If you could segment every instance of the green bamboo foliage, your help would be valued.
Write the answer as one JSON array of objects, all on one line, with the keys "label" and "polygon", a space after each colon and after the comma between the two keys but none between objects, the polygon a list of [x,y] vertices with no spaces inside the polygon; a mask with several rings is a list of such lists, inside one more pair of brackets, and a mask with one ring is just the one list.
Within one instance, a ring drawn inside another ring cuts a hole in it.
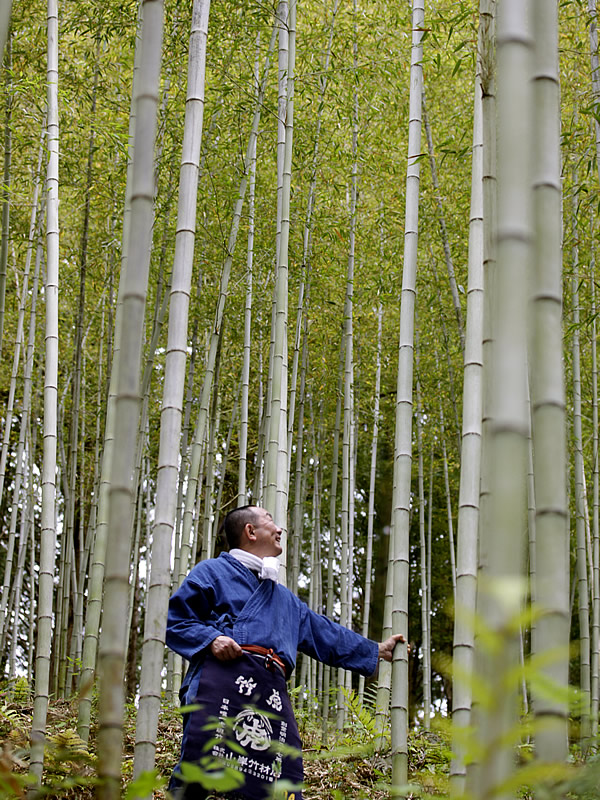
[{"label": "green bamboo foliage", "polygon": [[[32,379],[34,355],[39,277],[41,267],[42,247],[38,242],[32,289],[28,339],[25,357],[24,380],[20,432],[17,451],[15,483],[13,495],[13,506],[11,510],[9,537],[16,531],[18,513],[21,515],[19,538],[19,550],[17,562],[17,573],[14,578],[13,585],[19,587],[24,569],[24,558],[33,527],[33,480],[31,467],[31,441],[30,424],[32,396]],[[10,597],[11,603],[14,598],[14,615],[15,623],[12,628],[9,670],[9,677],[16,677],[16,654],[19,626],[19,613],[20,609],[19,598],[15,592],[11,592],[7,582],[8,570],[5,570],[5,581],[2,594],[3,602]],[[35,563],[35,551],[30,554],[30,569],[33,570]],[[8,626],[6,624],[2,639],[6,639]],[[33,635],[33,620],[30,624],[30,635]],[[34,602],[30,603],[30,613],[33,613]],[[30,578],[30,592],[33,583]]]},{"label": "green bamboo foliage", "polygon": [[43,771],[45,732],[48,705],[52,635],[54,564],[56,540],[56,490],[59,320],[58,315],[59,265],[59,126],[58,85],[58,0],[48,0],[47,11],[48,38],[47,57],[47,74],[48,80],[47,99],[48,161],[46,181],[46,245],[47,249],[45,297],[46,311],[46,334],[44,408],[44,450],[42,480],[42,521],[38,583],[39,587],[35,676],[35,697],[31,736],[32,742],[30,771],[39,782]]},{"label": "green bamboo foliage", "polygon": [[489,633],[479,640],[483,676],[489,698],[480,707],[481,762],[475,797],[508,796],[500,787],[513,770],[513,757],[510,737],[518,717],[516,681],[508,679],[519,662],[519,615],[526,595],[523,572],[525,548],[528,424],[526,365],[527,278],[532,262],[532,213],[530,172],[532,131],[531,61],[533,46],[529,24],[529,8],[527,3],[504,0],[498,4],[497,42],[498,128],[497,163],[498,167],[497,274],[492,289],[492,328],[494,337],[491,367],[491,416],[489,441],[490,487],[490,521],[481,531],[488,559],[486,570],[480,577],[482,624]]},{"label": "green bamboo foliage", "polygon": [[[73,582],[76,596],[72,599],[67,591],[63,591],[61,646],[63,657],[60,661],[59,684],[59,696],[70,696],[72,686],[73,658],[67,663],[67,659],[70,607],[75,605],[83,590],[75,571],[74,531],[76,507],[78,503],[77,482],[79,474],[85,472],[85,464],[79,461],[80,453],[79,441],[82,382],[82,368],[84,345],[84,326],[91,198],[96,130],[96,117],[99,71],[99,58],[100,46],[97,42],[96,47],[92,94],[90,132],[87,157],[84,209],[80,246],[79,261],[80,272],[78,305],[73,353],[71,415],[69,430],[68,457],[65,473],[65,507],[66,545],[70,558],[70,569],[73,573],[72,581],[66,580],[65,588],[69,588]],[[74,644],[80,635],[76,628],[72,631],[71,640]],[[83,504],[79,503],[79,510],[82,518],[84,513]]]},{"label": "green bamboo foliage", "polygon": [[[40,147],[38,163],[35,180],[29,234],[17,324],[17,331],[13,359],[13,363],[5,423],[5,432],[0,459],[0,495],[2,494],[12,418],[21,350],[24,346],[24,321],[28,292],[30,271],[33,251],[37,237],[38,221],[39,193],[43,151]],[[27,360],[25,368],[26,374],[24,383],[27,390],[22,403],[22,415],[16,461],[17,470],[13,492],[13,500],[4,575],[2,597],[0,605],[0,638],[5,636],[6,610],[10,592],[11,572],[14,548],[14,537],[16,529],[16,515],[19,509],[19,502],[21,482],[23,476],[25,439],[30,409],[29,405],[31,398],[31,362]],[[37,274],[36,272],[35,287],[34,298],[37,292]],[[30,328],[29,337],[31,342],[32,332],[30,319]],[[35,300],[32,300],[32,308],[35,308]],[[39,273],[39,263],[36,263],[36,268]],[[36,322],[34,313],[32,322]]]},{"label": "green bamboo foliage", "polygon": [[[419,206],[421,136],[421,109],[423,78],[422,68],[424,20],[424,0],[412,0],[412,40],[410,85],[408,161],[406,185],[406,205],[403,272],[400,315],[400,332],[396,405],[396,422],[394,450],[393,511],[392,527],[393,599],[392,628],[395,633],[402,633],[408,641],[408,590],[410,503],[412,468],[413,367]],[[392,780],[395,785],[403,785],[407,782],[408,678],[408,663],[406,645],[395,647],[392,677],[391,716],[392,736]]]},{"label": "green bamboo foliage", "polygon": [[[215,136],[204,125],[200,163],[184,162],[206,179],[206,191],[189,190],[185,210],[198,203],[197,219],[175,224],[174,203],[184,130],[185,87],[176,85],[188,56],[189,9],[165,2],[168,27],[159,132],[146,172],[155,239],[144,319],[140,422],[128,425],[135,443],[132,469],[119,460],[129,443],[117,432],[116,394],[123,352],[127,272],[141,237],[130,243],[132,179],[126,182],[127,110],[122,102],[140,75],[140,46],[132,53],[138,7],[153,15],[156,0],[120,0],[96,10],[88,0],[61,4],[61,56],[61,207],[58,383],[46,406],[56,403],[56,433],[44,435],[42,327],[35,326],[30,206],[46,80],[40,70],[45,0],[13,6],[12,71],[3,70],[1,159],[10,156],[10,218],[1,235],[7,262],[2,377],[0,597],[0,652],[4,675],[33,679],[33,658],[40,655],[36,691],[61,700],[79,677],[80,733],[94,752],[96,644],[116,623],[111,604],[119,593],[122,637],[112,652],[112,681],[131,700],[141,694],[135,775],[152,766],[158,705],[176,702],[184,665],[162,647],[165,596],[196,560],[218,550],[215,534],[225,510],[248,501],[269,505],[279,522],[289,523],[288,582],[310,605],[380,638],[405,630],[422,649],[380,666],[375,728],[379,749],[388,752],[390,708],[393,704],[393,784],[403,784],[411,714],[422,728],[421,690],[432,710],[452,696],[454,724],[452,794],[491,799],[505,776],[516,782],[509,741],[519,725],[519,702],[541,765],[526,768],[550,774],[545,764],[564,760],[567,737],[565,691],[553,699],[543,689],[579,669],[580,653],[565,648],[567,626],[581,598],[583,689],[590,694],[590,737],[598,731],[600,596],[596,312],[592,268],[597,213],[591,213],[597,178],[599,80],[596,3],[531,4],[530,20],[510,44],[529,47],[537,60],[532,79],[531,230],[510,217],[496,237],[496,131],[505,187],[527,135],[518,127],[528,115],[506,111],[505,99],[523,92],[523,74],[495,111],[495,1],[481,0],[477,78],[472,75],[474,17],[465,4],[415,2],[412,102],[409,109],[410,4],[302,2],[295,50],[295,1],[241,4],[231,13],[212,4],[206,63],[207,95]],[[499,476],[523,475],[506,464],[503,448],[525,431],[481,377],[495,368],[495,387],[506,383],[490,355],[515,351],[511,337],[482,310],[500,296],[529,315],[530,410],[517,409],[531,427],[524,460],[529,513],[519,515],[519,546],[507,542],[496,511],[522,507],[522,499],[498,501]],[[324,743],[331,744],[332,671],[304,659],[297,664],[307,716],[320,709]],[[517,619],[484,591],[490,580],[510,585],[493,540],[501,539],[526,582],[520,554],[529,548],[529,596],[514,603]],[[117,787],[117,711],[122,698],[102,688],[102,773]],[[122,490],[121,583],[104,582],[110,496]],[[571,285],[561,311],[560,230],[577,244],[580,312],[575,325]],[[184,312],[190,290],[175,274],[171,314],[168,267],[190,249],[195,230],[195,299]],[[353,239],[352,347],[345,333],[338,367],[350,233]],[[412,398],[417,284],[421,336],[420,415]],[[54,489],[45,477],[43,531],[40,526],[42,449],[55,439]],[[426,142],[418,137],[420,63],[428,74]],[[273,23],[281,57],[279,81],[263,69]],[[436,674],[454,625],[453,688]],[[502,250],[499,270],[518,263],[528,285],[494,273],[496,245]],[[428,272],[415,278],[416,236],[427,245]],[[432,680],[421,685],[429,624],[433,641]],[[575,406],[577,431],[568,452],[564,446],[564,418]],[[568,538],[565,472],[577,479],[571,499],[572,539]],[[579,549],[579,570],[567,599],[567,563]],[[397,185],[410,134],[408,192]],[[575,398],[563,389],[562,361],[576,376]],[[505,643],[506,662],[484,651],[494,637]],[[519,250],[534,235],[536,253],[526,269]],[[143,614],[148,618],[142,686],[139,682]],[[411,449],[420,437],[411,417],[421,422],[421,475]],[[487,703],[487,693],[506,699],[506,718]],[[498,678],[524,667],[507,695]],[[556,24],[560,30],[562,89],[559,108]],[[53,273],[41,246],[35,260],[41,275]],[[353,680],[368,705],[375,683]],[[473,89],[475,96],[472,166],[468,160]],[[451,580],[453,533],[457,533],[456,588]],[[360,96],[359,146],[350,139]],[[392,329],[401,327],[397,378]],[[397,414],[396,452],[380,431],[391,431]],[[459,347],[458,311],[465,319],[464,355]],[[101,86],[93,112],[93,82],[96,65]],[[419,588],[418,540],[423,551],[423,590]],[[568,341],[560,338],[560,313],[568,322]],[[386,253],[379,257],[378,208]],[[560,173],[559,134],[564,163],[579,169]],[[520,130],[517,147],[509,143],[510,126]],[[580,338],[579,357],[572,358],[573,332]],[[514,53],[503,61],[516,70],[521,56]],[[395,282],[404,267],[402,304]],[[419,183],[419,163],[432,164]],[[53,305],[53,286],[40,296]],[[39,745],[32,769],[41,772]],[[54,491],[52,523],[46,501]],[[244,252],[234,253],[239,230]],[[453,599],[457,619],[445,615]],[[561,183],[569,200],[561,210]],[[503,10],[524,5],[502,0]],[[10,126],[3,125],[10,97]],[[43,702],[36,699],[37,727]]]},{"label": "green bamboo foliage", "polygon": [[327,87],[335,23],[339,5],[339,0],[334,0],[326,52],[324,57],[320,82],[318,107],[311,170],[311,177],[309,186],[303,237],[303,262],[304,267],[298,297],[296,320],[296,327],[292,365],[292,375],[290,383],[288,423],[288,470],[290,470],[292,453],[292,447],[295,413],[295,401],[298,369],[300,356],[302,329],[304,314],[304,297],[310,269],[312,241],[313,214],[315,209],[321,132],[325,104],[324,100]]},{"label": "green bamboo foliage", "polygon": [[242,176],[235,205],[220,284],[214,324],[210,337],[208,356],[201,392],[200,408],[195,427],[182,527],[179,583],[183,580],[188,568],[188,557],[193,550],[192,533],[196,496],[201,489],[200,474],[200,465],[206,431],[206,424],[218,351],[222,330],[224,312],[236,243],[248,182],[248,176],[259,128],[263,101],[277,29],[275,24],[267,54],[260,88],[256,102]]},{"label": "green bamboo foliage", "polygon": [[451,291],[452,300],[454,308],[462,351],[465,349],[464,334],[464,327],[459,297],[459,292],[455,275],[454,265],[452,259],[442,198],[440,188],[437,167],[434,150],[432,132],[426,110],[425,92],[423,92],[422,104],[423,108],[423,124],[425,129],[431,172],[435,195],[445,260]]},{"label": "green bamboo foliage", "polygon": [[200,549],[200,561],[212,557],[212,543],[210,539],[212,527],[211,523],[214,507],[214,490],[216,481],[215,470],[216,443],[219,431],[221,406],[219,388],[221,343],[220,342],[217,357],[208,424],[206,465],[204,493],[202,514],[198,514],[199,522],[202,528],[202,535],[198,545]]},{"label": "green bamboo foliage", "polygon": [[[5,123],[4,146],[2,200],[2,228],[0,246],[0,357],[2,353],[2,348],[5,314],[8,253],[10,218],[11,190],[10,186],[11,176],[12,142],[12,130],[11,123],[12,111],[11,80],[12,62],[10,37],[4,59],[7,77]],[[4,44],[6,40],[6,35],[3,30],[5,22],[0,17],[0,52],[4,54]],[[8,13],[10,19],[10,4],[9,3]],[[8,20],[5,25],[8,29]]]},{"label": "green bamboo foliage", "polygon": [[[540,615],[536,622],[535,655],[544,661],[544,653],[558,653],[548,665],[541,668],[546,676],[559,687],[568,684],[569,604],[569,549],[566,463],[565,397],[562,356],[562,277],[560,127],[558,53],[558,4],[533,1],[534,74],[534,136],[537,143],[533,165],[533,199],[536,249],[532,284],[533,342],[531,384],[535,494],[536,566],[535,599]],[[534,697],[534,708],[540,724],[536,732],[536,751],[540,759],[551,762],[565,761],[567,754],[567,728],[568,708],[558,692],[551,698],[546,694]]]},{"label": "green bamboo foliage", "polygon": [[23,276],[23,282],[17,322],[17,327],[10,384],[4,424],[2,447],[0,454],[0,498],[3,494],[14,409],[16,392],[16,386],[23,340],[23,323],[25,312],[25,307],[28,291],[29,278],[32,256],[37,236],[39,195],[43,150],[43,140],[40,145],[37,169],[35,174],[31,216],[29,230],[28,243]]},{"label": "green bamboo foliage", "polygon": [[136,125],[132,181],[131,224],[128,245],[128,263],[123,290],[123,312],[117,380],[115,439],[120,443],[112,459],[103,622],[99,655],[100,691],[98,744],[99,774],[103,782],[98,794],[104,800],[112,800],[120,794],[124,689],[123,680],[127,642],[127,632],[122,622],[128,612],[129,564],[133,521],[132,512],[135,489],[132,485],[137,443],[136,439],[139,423],[141,350],[153,221],[154,179],[153,167],[163,26],[163,5],[161,0],[144,0],[141,39],[142,47],[138,93],[136,97]]},{"label": "green bamboo foliage", "polygon": [[165,368],[158,465],[155,519],[152,534],[151,569],[145,622],[139,709],[136,728],[136,774],[153,769],[160,702],[167,606],[171,587],[170,553],[176,513],[177,481],[187,346],[189,301],[191,288],[196,222],[196,204],[204,106],[204,84],[210,1],[197,0],[192,8],[186,112],[180,176],[177,228],[170,300],[169,329]]}]

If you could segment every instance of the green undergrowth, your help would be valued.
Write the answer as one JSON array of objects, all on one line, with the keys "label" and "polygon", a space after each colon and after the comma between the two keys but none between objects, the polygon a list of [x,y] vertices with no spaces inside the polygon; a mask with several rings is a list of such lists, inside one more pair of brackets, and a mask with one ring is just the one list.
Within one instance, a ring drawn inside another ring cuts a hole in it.
[{"label": "green undergrowth", "polygon": [[[352,693],[347,698],[347,713],[343,732],[336,731],[333,722],[324,741],[320,717],[307,706],[298,710],[298,720],[304,747],[305,785],[303,797],[307,800],[382,800],[399,794],[391,790],[391,756],[388,738],[378,749],[374,714],[370,706],[361,704]],[[51,702],[48,712],[48,740],[43,787],[34,795],[51,800],[93,800],[96,783],[96,719],[94,710],[89,748],[77,735],[77,702]],[[33,707],[27,692],[16,695],[0,691],[0,799],[26,798],[28,789],[29,739]],[[446,718],[433,719],[430,730],[417,729],[410,731],[408,739],[409,786],[403,788],[401,796],[409,798],[448,798],[451,751],[450,729]],[[181,734],[181,716],[178,710],[165,706],[161,712],[155,773],[144,775],[136,784],[132,780],[135,733],[135,706],[127,705],[125,717],[122,800],[131,800],[152,790],[154,800],[167,800],[166,783],[179,754]],[[513,795],[527,800],[535,794],[536,800],[553,800],[566,797],[576,800],[598,800],[600,780],[600,755],[589,755],[585,761],[576,748],[571,758],[572,771],[568,781],[557,782],[550,790],[531,770],[531,787],[519,787]],[[524,746],[518,760],[527,767],[533,764],[529,746]]]}]

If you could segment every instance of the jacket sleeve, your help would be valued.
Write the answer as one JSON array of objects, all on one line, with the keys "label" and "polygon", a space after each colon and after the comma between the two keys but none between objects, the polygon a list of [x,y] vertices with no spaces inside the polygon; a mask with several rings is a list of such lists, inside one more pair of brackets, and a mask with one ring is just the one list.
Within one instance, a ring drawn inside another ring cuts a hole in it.
[{"label": "jacket sleeve", "polygon": [[331,666],[352,670],[366,676],[372,675],[377,668],[379,651],[377,643],[364,637],[309,609],[305,603],[299,601],[301,615],[298,646],[299,650]]},{"label": "jacket sleeve", "polygon": [[167,646],[186,659],[190,661],[203,650],[208,647],[218,635],[232,635],[219,629],[219,621],[212,612],[214,605],[213,589],[208,581],[204,582],[199,575],[190,574],[171,598],[169,602],[166,636]]}]

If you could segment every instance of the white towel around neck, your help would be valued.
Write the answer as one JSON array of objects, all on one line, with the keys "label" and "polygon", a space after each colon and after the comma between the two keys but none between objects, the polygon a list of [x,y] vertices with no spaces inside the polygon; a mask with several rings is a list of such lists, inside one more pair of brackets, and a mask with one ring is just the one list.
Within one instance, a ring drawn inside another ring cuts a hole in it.
[{"label": "white towel around neck", "polygon": [[229,554],[251,570],[258,573],[260,579],[267,579],[278,583],[280,563],[277,557],[266,557],[262,558],[242,549],[234,548],[229,551]]}]

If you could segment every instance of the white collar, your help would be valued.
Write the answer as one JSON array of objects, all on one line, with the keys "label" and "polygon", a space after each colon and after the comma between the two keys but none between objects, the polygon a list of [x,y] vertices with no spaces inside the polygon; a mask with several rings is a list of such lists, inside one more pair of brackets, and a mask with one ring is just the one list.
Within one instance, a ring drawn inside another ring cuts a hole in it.
[{"label": "white collar", "polygon": [[278,578],[280,565],[279,559],[275,557],[266,557],[262,558],[245,550],[237,548],[229,550],[229,554],[248,568],[253,571],[258,573],[260,580],[269,579],[276,583],[278,582]]}]

